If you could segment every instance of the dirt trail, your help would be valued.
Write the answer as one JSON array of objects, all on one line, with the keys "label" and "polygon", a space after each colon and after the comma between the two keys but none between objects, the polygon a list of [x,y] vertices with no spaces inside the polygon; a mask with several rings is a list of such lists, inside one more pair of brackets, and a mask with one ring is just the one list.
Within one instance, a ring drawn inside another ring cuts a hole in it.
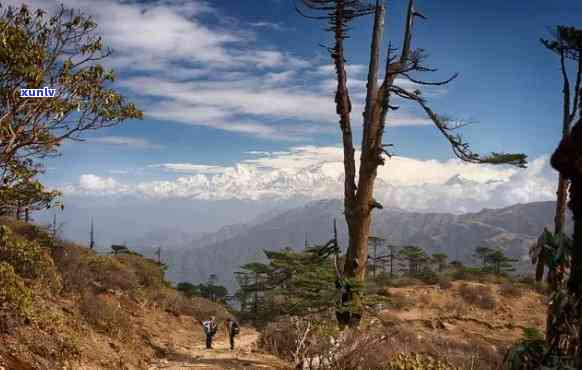
[{"label": "dirt trail", "polygon": [[258,334],[254,329],[246,328],[242,328],[241,335],[236,338],[235,347],[237,348],[233,351],[229,350],[228,338],[223,335],[219,335],[214,341],[212,350],[206,350],[203,340],[200,340],[190,346],[183,346],[175,348],[175,350],[165,358],[158,360],[150,365],[149,370],[163,369],[165,370],[196,369],[200,368],[221,370],[222,369],[285,369],[289,366],[279,359],[273,356],[255,351],[256,343],[258,339]]}]

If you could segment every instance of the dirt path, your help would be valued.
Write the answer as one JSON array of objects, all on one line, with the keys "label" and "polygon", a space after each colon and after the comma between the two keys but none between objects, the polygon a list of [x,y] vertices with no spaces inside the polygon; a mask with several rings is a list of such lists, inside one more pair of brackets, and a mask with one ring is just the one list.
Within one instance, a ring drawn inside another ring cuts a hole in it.
[{"label": "dirt path", "polygon": [[258,339],[258,334],[255,330],[248,328],[243,328],[235,343],[236,348],[233,352],[229,348],[228,339],[224,335],[218,336],[213,344],[213,350],[207,350],[202,340],[188,347],[176,347],[174,352],[166,357],[150,365],[149,370],[163,369],[167,370],[190,369],[196,369],[200,368],[221,370],[222,369],[283,369],[289,366],[274,356],[254,351],[255,345]]}]

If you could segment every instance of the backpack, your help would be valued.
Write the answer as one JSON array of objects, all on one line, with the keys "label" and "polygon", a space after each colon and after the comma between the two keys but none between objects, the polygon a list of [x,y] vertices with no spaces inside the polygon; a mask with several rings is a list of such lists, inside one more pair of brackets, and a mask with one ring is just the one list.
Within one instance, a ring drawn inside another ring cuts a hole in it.
[{"label": "backpack", "polygon": [[203,322],[204,331],[206,335],[215,335],[217,331],[217,327],[216,323],[210,320]]},{"label": "backpack", "polygon": [[231,323],[231,328],[230,328],[232,336],[233,335],[238,335],[240,332],[240,328],[237,322],[233,321]]}]

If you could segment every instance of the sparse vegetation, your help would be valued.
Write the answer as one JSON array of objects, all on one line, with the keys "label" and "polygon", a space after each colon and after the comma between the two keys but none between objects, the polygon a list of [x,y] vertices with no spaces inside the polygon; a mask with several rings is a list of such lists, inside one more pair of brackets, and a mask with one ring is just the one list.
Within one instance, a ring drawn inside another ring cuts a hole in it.
[{"label": "sparse vegetation", "polygon": [[[153,313],[168,314],[177,319],[185,314],[193,325],[193,318],[202,318],[214,315],[220,318],[228,317],[226,309],[205,299],[186,297],[171,287],[164,279],[164,267],[152,260],[132,254],[101,256],[86,248],[52,239],[48,233],[32,225],[4,218],[0,225],[0,334],[19,337],[19,347],[14,347],[5,342],[5,348],[0,348],[0,357],[7,353],[17,356],[21,355],[28,361],[44,368],[56,368],[70,362],[93,357],[87,350],[87,340],[99,340],[100,336],[121,350],[113,352],[115,359],[108,365],[104,359],[97,360],[101,367],[118,368],[120,353],[124,363],[134,363],[150,357],[153,349],[142,340],[143,330],[135,321]],[[100,352],[103,359],[112,357],[110,352]]]},{"label": "sparse vegetation", "polygon": [[459,294],[463,299],[467,303],[478,307],[484,309],[494,309],[496,305],[496,300],[494,295],[490,286],[482,285],[471,285],[466,283],[462,283],[458,289]]}]

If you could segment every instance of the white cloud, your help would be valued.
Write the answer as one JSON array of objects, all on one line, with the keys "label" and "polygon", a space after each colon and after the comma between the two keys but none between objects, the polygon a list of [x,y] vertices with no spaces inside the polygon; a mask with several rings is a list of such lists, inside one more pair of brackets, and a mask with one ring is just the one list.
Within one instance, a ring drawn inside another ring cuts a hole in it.
[{"label": "white cloud", "polygon": [[[119,85],[126,88],[149,118],[214,128],[267,139],[293,141],[306,140],[315,133],[331,135],[337,132],[337,118],[333,97],[335,86],[333,65],[292,55],[275,47],[261,46],[252,28],[277,28],[281,25],[265,22],[255,22],[246,29],[236,20],[211,26],[207,20],[208,16],[224,21],[224,15],[204,1],[164,0],[145,2],[121,2],[110,0],[64,0],[64,6],[81,9],[95,18],[105,43],[113,47],[115,54],[106,61],[106,65],[117,69],[119,73],[134,77],[120,79]],[[364,65],[348,65],[354,101],[353,119],[355,123],[361,118],[361,102],[365,88],[364,75],[368,68]],[[390,124],[396,126],[427,125],[429,121],[414,114],[404,112],[389,117]],[[48,0],[27,0],[26,3],[51,9],[56,4]],[[10,0],[9,4],[18,5],[22,1]]]},{"label": "white cloud", "polygon": [[88,192],[100,192],[104,193],[125,191],[126,187],[123,186],[111,177],[100,177],[96,175],[92,174],[84,174],[80,176],[78,187],[81,191]]},{"label": "white cloud", "polygon": [[166,171],[170,172],[179,173],[190,173],[199,174],[197,173],[212,174],[220,173],[224,172],[225,168],[221,166],[205,165],[193,164],[189,163],[165,163],[163,164],[149,165],[150,168],[159,168]]},{"label": "white cloud", "polygon": [[[101,178],[94,175],[84,175],[77,186],[65,188],[68,193],[82,193],[88,190],[98,190],[151,198],[187,198],[213,200],[236,199],[256,200],[263,199],[304,199],[341,198],[343,193],[343,157],[340,147],[324,147],[302,146],[293,148],[286,152],[256,152],[247,153],[254,157],[229,167],[184,163],[167,163],[152,166],[166,171],[189,174],[165,181],[144,181],[134,185],[123,185],[111,178]],[[463,163],[458,160],[421,160],[403,157],[394,157],[378,170],[375,197],[385,205],[415,210],[456,212],[477,211],[484,207],[497,208],[517,203],[554,199],[556,176],[549,166],[548,157],[544,156],[532,161],[529,168],[525,170],[504,166],[479,165]]]},{"label": "white cloud", "polygon": [[147,139],[143,138],[136,137],[114,136],[106,136],[92,139],[89,141],[103,144],[119,146],[136,148],[143,149],[159,149],[163,148],[163,146],[149,142]]},{"label": "white cloud", "polygon": [[266,29],[270,30],[279,31],[290,30],[290,28],[286,27],[279,23],[263,21],[258,21],[260,22],[254,22],[250,23],[250,26],[261,29]]}]

